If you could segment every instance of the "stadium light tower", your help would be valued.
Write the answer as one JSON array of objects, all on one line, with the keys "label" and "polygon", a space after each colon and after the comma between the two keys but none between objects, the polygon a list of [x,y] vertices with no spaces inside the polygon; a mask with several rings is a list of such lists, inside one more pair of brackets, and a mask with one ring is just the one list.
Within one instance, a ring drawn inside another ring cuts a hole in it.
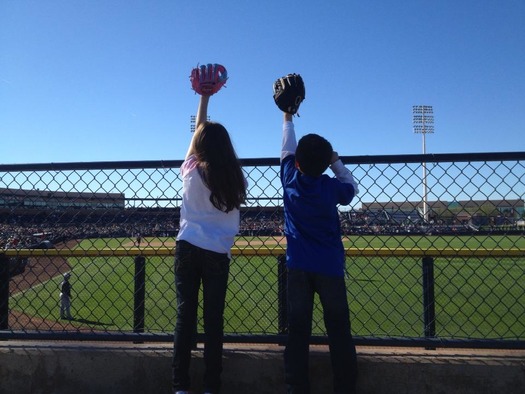
[{"label": "stadium light tower", "polygon": [[[434,133],[434,124],[433,107],[426,105],[415,105],[413,108],[413,127],[414,133],[422,134],[422,146],[423,154],[426,154],[426,134]],[[426,163],[422,162],[423,174],[423,215],[425,222],[428,222],[428,213],[427,190],[427,178]]]},{"label": "stadium light tower", "polygon": [[[190,132],[195,132],[196,115],[191,115],[190,118]],[[207,121],[210,121],[210,116],[207,116]]]}]

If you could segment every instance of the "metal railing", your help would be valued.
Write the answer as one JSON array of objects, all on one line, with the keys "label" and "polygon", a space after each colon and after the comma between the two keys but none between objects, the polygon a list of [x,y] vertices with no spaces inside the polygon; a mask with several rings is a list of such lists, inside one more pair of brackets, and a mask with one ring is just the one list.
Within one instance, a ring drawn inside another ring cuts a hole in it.
[{"label": "metal railing", "polygon": [[[350,207],[340,207],[342,235],[347,252],[346,277],[353,332],[358,344],[382,345],[523,348],[525,343],[525,252],[524,230],[525,152],[502,153],[342,157],[344,163],[351,168],[362,190]],[[136,341],[171,341],[176,318],[173,260],[174,237],[177,233],[181,199],[181,180],[178,173],[181,161],[124,162],[0,165],[0,318],[0,338]],[[241,230],[233,250],[225,318],[226,341],[232,342],[283,343],[286,332],[286,304],[282,202],[278,159],[243,159],[243,166],[249,183],[248,202],[241,212]],[[73,320],[60,320],[58,295],[63,273],[71,271]],[[326,343],[321,307],[315,304],[312,343]],[[425,197],[420,173],[424,162],[427,170]]]}]

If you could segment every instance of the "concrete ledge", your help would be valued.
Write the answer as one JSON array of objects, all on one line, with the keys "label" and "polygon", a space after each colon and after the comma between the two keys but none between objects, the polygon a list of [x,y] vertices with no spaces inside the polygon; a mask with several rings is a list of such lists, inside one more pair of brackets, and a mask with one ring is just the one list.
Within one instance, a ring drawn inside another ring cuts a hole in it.
[{"label": "concrete ledge", "polygon": [[[72,344],[55,342],[45,343],[5,341],[0,343],[0,394],[82,394],[86,393],[109,394],[145,394],[170,393],[172,345],[76,343]],[[412,349],[358,347],[358,359],[360,371],[359,389],[362,394],[373,393],[446,394],[491,393],[521,394],[525,385],[525,351],[470,350],[466,349],[429,351]],[[255,346],[227,345],[224,354],[223,394],[264,394],[285,392],[283,379],[282,346]],[[312,393],[332,393],[331,370],[328,349],[323,346],[311,346],[311,371]],[[199,393],[203,369],[202,348],[193,352],[192,373],[195,393]]]}]

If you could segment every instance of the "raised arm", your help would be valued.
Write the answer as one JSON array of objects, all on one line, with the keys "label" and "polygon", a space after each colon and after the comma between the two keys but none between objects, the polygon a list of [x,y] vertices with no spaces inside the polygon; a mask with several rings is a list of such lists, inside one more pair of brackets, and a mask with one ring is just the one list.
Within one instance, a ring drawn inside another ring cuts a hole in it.
[{"label": "raised arm", "polygon": [[202,123],[203,123],[208,120],[207,119],[207,113],[210,96],[208,95],[201,95],[200,98],[199,104],[196,117],[196,128]]},{"label": "raised arm", "polygon": [[[201,95],[200,98],[196,116],[195,123],[195,130],[197,130],[199,126],[203,123],[207,121],[208,106],[210,97],[210,95]],[[185,158],[187,159],[193,152],[192,152],[194,133],[191,141]]]},{"label": "raised arm", "polygon": [[357,195],[359,192],[358,184],[353,177],[353,175],[349,169],[345,167],[339,157],[338,152],[333,151],[332,156],[330,167],[337,179],[343,183],[347,183],[351,184],[354,188],[354,195]]},{"label": "raised arm", "polygon": [[282,144],[281,155],[280,157],[281,161],[288,156],[295,154],[295,152],[297,145],[293,121],[293,115],[289,114],[290,113],[283,112],[283,127]]}]

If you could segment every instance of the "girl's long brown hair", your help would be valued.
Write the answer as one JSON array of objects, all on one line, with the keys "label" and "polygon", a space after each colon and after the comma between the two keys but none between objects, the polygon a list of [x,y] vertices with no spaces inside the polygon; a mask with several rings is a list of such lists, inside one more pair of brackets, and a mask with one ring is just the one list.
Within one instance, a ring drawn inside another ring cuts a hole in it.
[{"label": "girl's long brown hair", "polygon": [[245,202],[246,196],[246,185],[241,166],[228,133],[225,127],[219,123],[213,122],[203,122],[196,130],[192,142],[192,151],[199,163],[199,170],[205,185],[211,190],[210,201],[214,207],[224,212],[228,212],[236,208],[239,209],[241,204]]}]

